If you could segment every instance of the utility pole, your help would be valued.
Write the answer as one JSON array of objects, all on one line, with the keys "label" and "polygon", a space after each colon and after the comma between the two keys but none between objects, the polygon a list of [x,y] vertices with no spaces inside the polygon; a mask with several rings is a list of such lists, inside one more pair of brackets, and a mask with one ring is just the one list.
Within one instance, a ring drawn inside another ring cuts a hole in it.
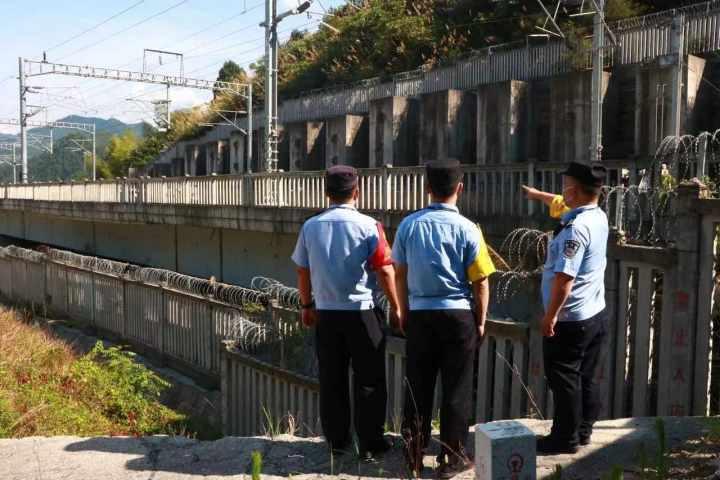
[{"label": "utility pole", "polygon": [[277,171],[278,159],[278,145],[279,141],[278,126],[278,74],[279,70],[278,59],[279,42],[277,32],[277,26],[286,17],[302,13],[309,9],[312,4],[312,0],[303,1],[294,9],[289,10],[277,15],[277,0],[266,0],[266,20],[259,25],[265,27],[266,47],[265,58],[266,66],[265,89],[265,170],[269,172]]},{"label": "utility pole", "polygon": [[277,71],[275,61],[277,57],[277,39],[276,34],[277,30],[275,20],[277,13],[277,0],[266,0],[265,38],[266,42],[266,51],[265,55],[266,65],[265,90],[265,170],[269,172],[275,171],[277,163],[277,153],[276,155],[278,137],[277,132],[277,113],[275,109],[275,98],[277,94],[275,90]]},{"label": "utility pole", "polygon": [[604,14],[606,0],[597,0],[596,3],[597,10],[595,14],[592,51],[593,65],[592,82],[591,131],[590,161],[602,161],[602,153],[603,97],[604,50],[605,30]]},{"label": "utility pole", "polygon": [[20,114],[19,118],[20,122],[20,137],[21,159],[22,164],[21,177],[22,183],[28,183],[28,168],[27,145],[27,117],[26,110],[27,92],[25,84],[24,61],[22,57],[19,57],[19,80]]},{"label": "utility pole", "polygon": [[90,125],[92,125],[92,180],[95,181],[97,180],[96,163],[96,124],[94,123]]}]

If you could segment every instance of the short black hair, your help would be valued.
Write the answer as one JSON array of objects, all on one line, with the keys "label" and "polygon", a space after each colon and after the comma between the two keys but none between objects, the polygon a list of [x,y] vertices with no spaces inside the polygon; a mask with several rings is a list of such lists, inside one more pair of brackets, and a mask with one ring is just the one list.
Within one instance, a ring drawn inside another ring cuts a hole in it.
[{"label": "short black hair", "polygon": [[462,180],[463,176],[459,161],[431,161],[426,164],[426,174],[427,180],[431,193],[438,198],[443,199],[450,197],[455,191]]},{"label": "short black hair", "polygon": [[431,193],[435,196],[440,199],[445,199],[451,197],[455,191],[460,181],[457,181],[451,184],[433,184],[432,180],[428,179],[428,184],[430,188]]},{"label": "short black hair", "polygon": [[585,195],[595,197],[599,197],[603,188],[599,186],[590,185],[578,182],[578,187],[581,192]]},{"label": "short black hair", "polygon": [[350,200],[353,196],[355,188],[351,189],[353,190],[337,192],[339,191],[331,191],[330,189],[326,189],[326,194],[332,202],[339,203],[344,203]]}]

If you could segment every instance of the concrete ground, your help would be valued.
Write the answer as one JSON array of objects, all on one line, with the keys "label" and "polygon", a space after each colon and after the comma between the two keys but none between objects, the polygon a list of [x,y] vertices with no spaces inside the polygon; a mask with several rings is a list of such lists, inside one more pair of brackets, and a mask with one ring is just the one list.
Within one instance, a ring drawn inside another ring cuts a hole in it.
[{"label": "concrete ground", "polygon": [[[304,479],[329,477],[394,479],[407,478],[401,452],[398,447],[377,464],[359,464],[350,454],[331,459],[321,439],[305,439],[282,436],[273,440],[266,438],[227,438],[213,442],[202,442],[182,438],[160,437],[136,438],[119,437],[85,438],[64,437],[0,440],[0,478],[4,480],[146,480],[235,479],[250,478],[251,452],[260,451],[263,457],[262,478]],[[543,478],[554,470],[556,464],[563,465],[563,479],[596,479],[616,465],[633,466],[642,445],[651,456],[657,442],[654,427],[655,419],[629,419],[599,422],[593,443],[575,456],[539,457],[538,478]],[[691,418],[670,418],[665,421],[669,449],[687,439],[699,437],[704,429],[702,420]],[[549,429],[548,422],[527,420],[523,422],[540,435]],[[473,472],[456,478],[463,479],[475,478]],[[432,470],[426,469],[423,477],[432,478]],[[427,457],[426,466],[432,466],[433,458]]]}]

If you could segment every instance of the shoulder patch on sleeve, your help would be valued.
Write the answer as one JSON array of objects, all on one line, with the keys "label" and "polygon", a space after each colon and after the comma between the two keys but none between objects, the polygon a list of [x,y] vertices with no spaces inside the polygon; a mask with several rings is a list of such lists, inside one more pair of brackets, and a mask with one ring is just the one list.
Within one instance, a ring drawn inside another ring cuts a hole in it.
[{"label": "shoulder patch on sleeve", "polygon": [[580,247],[580,242],[573,239],[569,239],[564,242],[563,254],[566,258],[570,259],[574,258],[578,251]]}]

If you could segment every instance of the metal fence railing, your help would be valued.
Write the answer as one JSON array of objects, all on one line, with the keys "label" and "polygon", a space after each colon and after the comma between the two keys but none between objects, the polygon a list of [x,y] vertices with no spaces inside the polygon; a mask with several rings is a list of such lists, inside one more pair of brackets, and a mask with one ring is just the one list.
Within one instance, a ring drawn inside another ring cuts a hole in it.
[{"label": "metal fence railing", "polygon": [[[117,179],[111,181],[59,183],[38,183],[0,186],[0,199],[83,203],[87,202],[147,205],[159,204],[172,205],[265,207],[319,209],[329,205],[325,193],[325,173],[321,171],[199,177]],[[464,167],[465,188],[460,207],[465,215],[472,217],[492,215],[524,215],[532,212],[533,206],[525,197],[520,186],[526,184],[550,191],[558,191],[560,184],[560,173],[567,165],[556,163],[531,162],[503,165],[469,165]],[[360,181],[359,209],[368,211],[405,212],[425,207],[428,201],[425,189],[424,167],[412,167],[359,169]],[[608,169],[608,184],[616,185],[625,173],[633,179],[637,178],[637,167],[633,161],[621,162],[605,162]]]}]

